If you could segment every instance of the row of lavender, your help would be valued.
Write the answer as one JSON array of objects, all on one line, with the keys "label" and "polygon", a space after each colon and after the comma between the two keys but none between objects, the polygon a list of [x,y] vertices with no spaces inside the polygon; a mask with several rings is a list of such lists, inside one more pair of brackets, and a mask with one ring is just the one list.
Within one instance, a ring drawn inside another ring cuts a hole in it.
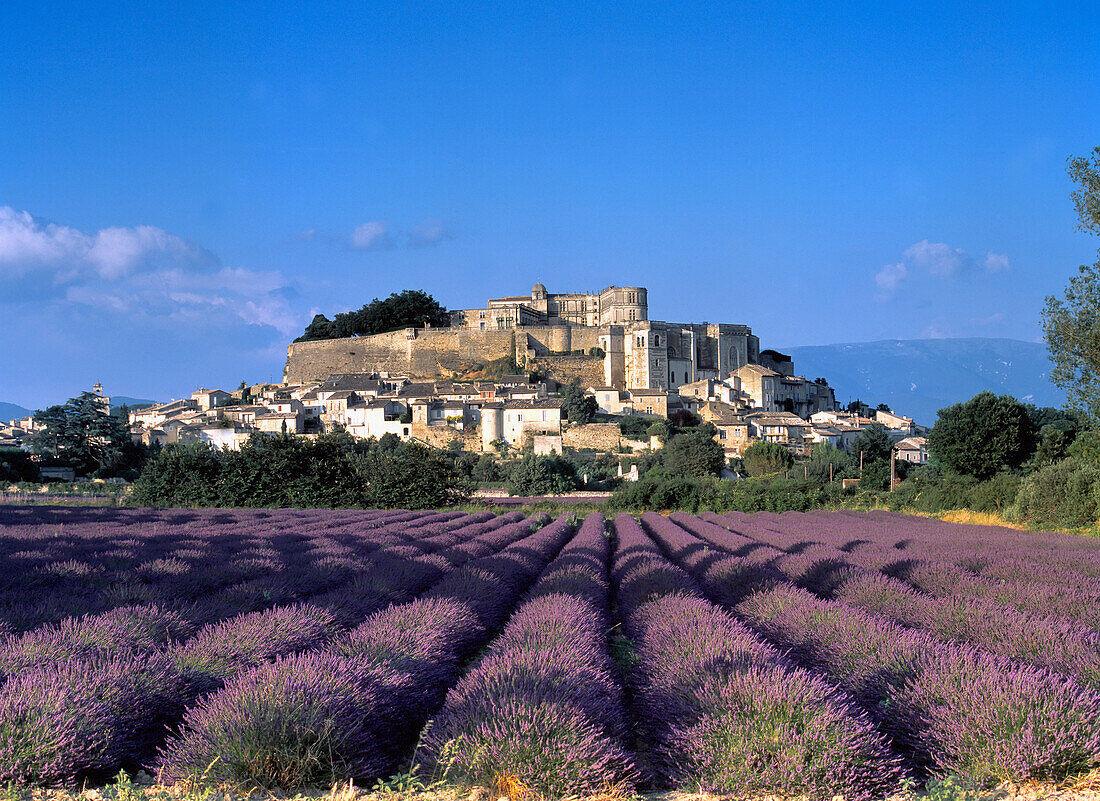
[{"label": "row of lavender", "polygon": [[[854,593],[846,595],[845,586],[871,580],[867,570],[844,560],[845,551],[810,544],[802,532],[765,530],[756,518],[674,515],[672,520],[648,513],[642,520],[672,560],[696,575],[710,596],[800,664],[820,672],[859,703],[901,752],[912,756],[915,769],[959,773],[980,780],[1059,779],[1100,765],[1100,695],[1089,685],[1088,674],[1027,665],[1022,657],[1030,653],[1034,664],[1047,658],[1029,652],[1024,637],[1034,650],[1046,646],[1042,637],[1003,621],[983,619],[955,607],[955,623],[964,631],[979,632],[984,624],[988,636],[977,644],[948,631],[949,616],[914,617],[898,622],[909,613],[885,603],[861,610]],[[787,537],[786,551],[768,543]],[[913,593],[927,606],[939,601]]]},{"label": "row of lavender", "polygon": [[[362,564],[350,577],[298,589],[294,601],[202,624],[151,605],[128,606],[7,637],[0,650],[0,780],[45,784],[103,778],[120,768],[154,767],[165,781],[200,781],[293,788],[378,779],[407,765],[419,736],[418,764],[434,777],[461,785],[510,783],[545,796],[672,786],[732,793],[868,798],[890,794],[907,778],[955,771],[979,781],[1064,778],[1100,765],[1100,700],[1095,685],[1092,632],[1078,623],[1052,620],[1036,635],[1035,618],[985,598],[929,594],[902,579],[901,564],[948,565],[920,537],[932,535],[923,521],[906,532],[895,518],[804,515],[619,516],[610,524],[593,514],[576,530],[568,521],[485,515],[378,513],[355,520],[298,519],[299,529],[249,529],[249,548],[265,537],[293,554],[294,533],[308,532],[303,542],[335,536]],[[1068,570],[1073,562],[1051,547],[1042,558],[1052,570]],[[51,523],[21,530],[24,541],[49,538]],[[147,528],[131,548],[140,552],[163,535]],[[113,551],[105,532],[84,556]],[[1089,550],[1073,541],[1065,546],[1087,563]],[[240,518],[205,522],[242,526]]]},{"label": "row of lavender", "polygon": [[[939,547],[913,539],[912,530],[929,528],[927,520],[902,518],[888,527],[848,515],[785,515],[770,521],[765,517],[702,515],[706,519],[732,531],[733,535],[719,535],[718,544],[733,548],[752,548],[751,559],[768,561],[788,579],[813,592],[886,617],[901,625],[925,630],[949,641],[972,644],[1009,658],[1069,675],[1089,686],[1100,687],[1100,581],[1062,566],[1057,582],[1048,580],[1051,566],[1042,562],[1045,549],[1039,547],[1032,577],[1010,580],[1006,574],[1018,572],[1020,537],[1034,536],[1011,532],[1005,545],[992,538],[982,548],[967,546],[962,532],[959,541]],[[997,579],[968,570],[960,564],[983,565]],[[1092,540],[1088,549],[1072,543],[1087,566]],[[872,541],[873,535],[893,545]],[[852,519],[851,530],[843,528]]]},{"label": "row of lavender", "polygon": [[452,515],[417,526],[388,526],[385,535],[367,533],[363,538],[377,538],[369,566],[340,585],[312,593],[301,602],[238,615],[205,626],[192,634],[186,619],[155,606],[126,606],[13,635],[0,642],[0,672],[6,680],[0,690],[0,774],[5,780],[41,784],[104,778],[121,767],[132,768],[148,763],[170,728],[177,725],[185,710],[235,678],[282,656],[317,649],[341,636],[341,632],[387,604],[407,601],[465,564],[500,551],[542,523],[515,513],[501,517]]}]

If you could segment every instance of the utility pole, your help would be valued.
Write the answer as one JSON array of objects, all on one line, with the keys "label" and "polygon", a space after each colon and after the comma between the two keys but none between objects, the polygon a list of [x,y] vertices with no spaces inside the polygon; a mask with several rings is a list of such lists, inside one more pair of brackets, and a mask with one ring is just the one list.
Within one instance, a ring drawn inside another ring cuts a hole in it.
[{"label": "utility pole", "polygon": [[860,474],[860,480],[862,480],[863,469],[864,457],[864,453],[861,449],[860,454],[860,464],[859,468]]},{"label": "utility pole", "polygon": [[834,482],[834,463],[830,460],[829,467],[829,478],[830,484]]},{"label": "utility pole", "polygon": [[892,492],[894,488],[896,477],[896,449],[892,447],[891,450],[890,473],[890,491]]}]

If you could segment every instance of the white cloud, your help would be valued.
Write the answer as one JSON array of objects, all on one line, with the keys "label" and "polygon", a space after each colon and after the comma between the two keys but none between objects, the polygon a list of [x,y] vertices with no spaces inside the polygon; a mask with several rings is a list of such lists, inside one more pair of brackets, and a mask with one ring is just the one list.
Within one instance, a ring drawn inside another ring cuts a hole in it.
[{"label": "white cloud", "polygon": [[354,249],[365,250],[375,250],[387,248],[392,246],[392,240],[389,233],[390,227],[388,223],[381,221],[368,221],[357,226],[351,234],[351,245]]},{"label": "white cloud", "polygon": [[425,220],[411,230],[408,239],[410,247],[429,247],[454,238],[454,233],[440,220]]},{"label": "white cloud", "polygon": [[990,273],[995,273],[1009,271],[1010,267],[1008,256],[1004,254],[996,254],[992,252],[988,252],[985,259],[984,264],[985,270]]},{"label": "white cloud", "polygon": [[945,243],[931,243],[927,239],[909,246],[903,255],[906,262],[916,268],[927,271],[931,275],[940,277],[954,275],[966,268],[972,261],[968,255],[962,249],[952,248]]},{"label": "white cloud", "polygon": [[213,261],[213,257],[201,248],[179,237],[152,226],[110,227],[88,234],[71,227],[40,221],[27,212],[0,206],[0,274],[16,278],[32,273],[49,273],[56,283],[63,284],[92,274],[108,280],[121,278],[140,270],[155,269],[157,265],[167,263],[205,263]]},{"label": "white cloud", "polygon": [[875,281],[879,291],[878,300],[889,300],[905,282],[921,275],[937,279],[951,279],[983,270],[988,274],[1004,272],[1010,269],[1008,255],[988,252],[981,265],[963,249],[952,247],[946,243],[930,241],[926,239],[907,247],[900,262],[883,266],[875,276]]},{"label": "white cloud", "polygon": [[0,206],[0,277],[6,277],[9,291],[0,302],[51,300],[124,316],[135,324],[162,325],[165,321],[186,322],[224,330],[243,325],[269,326],[285,336],[297,333],[306,322],[291,304],[297,293],[278,271],[260,271],[219,266],[214,256],[198,246],[154,226],[108,227],[89,234],[67,226],[43,222],[24,211]]},{"label": "white cloud", "polygon": [[904,263],[887,264],[876,274],[875,280],[880,290],[890,293],[896,290],[898,286],[906,277],[908,273],[908,269]]}]

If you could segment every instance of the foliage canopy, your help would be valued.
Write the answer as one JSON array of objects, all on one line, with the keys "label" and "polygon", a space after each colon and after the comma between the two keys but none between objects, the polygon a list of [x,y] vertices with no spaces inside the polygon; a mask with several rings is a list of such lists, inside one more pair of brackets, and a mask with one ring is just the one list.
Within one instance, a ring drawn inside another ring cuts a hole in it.
[{"label": "foliage canopy", "polygon": [[378,334],[410,327],[445,327],[449,325],[449,318],[446,310],[430,295],[420,290],[405,290],[382,300],[376,298],[356,311],[338,313],[331,321],[324,314],[317,314],[296,342]]},{"label": "foliage canopy", "polygon": [[[1049,296],[1042,314],[1044,333],[1053,365],[1051,381],[1066,391],[1070,404],[1085,411],[1094,419],[1100,419],[1100,260],[1090,265],[1081,265],[1077,275],[1071,278],[1062,298]],[[1068,173],[1078,188],[1071,196],[1078,216],[1078,229],[1100,235],[1100,146],[1093,150],[1092,158],[1069,158]]]},{"label": "foliage canopy", "polygon": [[976,395],[968,401],[941,409],[928,438],[928,446],[931,454],[951,470],[983,480],[990,478],[1000,470],[1019,468],[1035,451],[1035,436],[1027,408],[1009,394],[999,396],[987,391]]}]

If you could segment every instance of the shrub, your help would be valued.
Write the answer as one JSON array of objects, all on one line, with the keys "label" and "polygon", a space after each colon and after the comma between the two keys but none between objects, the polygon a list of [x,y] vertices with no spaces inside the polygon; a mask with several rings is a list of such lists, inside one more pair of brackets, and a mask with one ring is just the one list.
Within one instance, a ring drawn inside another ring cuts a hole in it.
[{"label": "shrub", "polygon": [[1016,501],[1016,513],[1020,519],[1036,527],[1051,528],[1071,528],[1094,525],[1100,515],[1100,468],[1071,457],[1040,469],[1022,482]]},{"label": "shrub", "polygon": [[624,438],[639,441],[644,441],[648,439],[648,429],[650,422],[648,418],[632,415],[626,415],[619,422],[620,433]]},{"label": "shrub", "polygon": [[168,782],[200,780],[213,784],[222,783],[293,791],[308,787],[327,787],[351,778],[363,781],[378,777],[392,766],[396,757],[390,744],[406,741],[409,727],[419,728],[420,720],[399,703],[415,687],[410,675],[361,660],[324,653],[308,653],[279,658],[233,680],[188,712],[180,735],[168,743],[162,754],[161,779]]},{"label": "shrub", "polygon": [[715,431],[712,425],[707,424],[671,437],[662,449],[662,464],[670,474],[679,476],[702,477],[719,475],[725,465],[725,457],[723,449],[713,438]]},{"label": "shrub", "polygon": [[762,441],[753,442],[742,454],[742,461],[745,469],[749,476],[757,477],[781,473],[790,468],[793,462],[793,458],[787,448],[777,443]]},{"label": "shrub", "polygon": [[10,636],[0,643],[0,676],[9,675],[52,663],[73,659],[105,658],[113,654],[152,653],[171,641],[192,633],[193,627],[178,614],[152,607],[120,607],[102,614],[62,620],[58,625],[41,627],[19,636]]},{"label": "shrub", "polygon": [[134,769],[148,762],[167,730],[166,726],[182,715],[185,692],[181,677],[164,657],[126,655],[94,660],[69,660],[13,674],[0,690],[0,781],[26,784],[75,786],[84,781],[102,782],[123,768]]},{"label": "shrub", "polygon": [[173,655],[177,663],[190,674],[200,690],[208,691],[241,671],[276,657],[316,648],[330,641],[340,630],[336,620],[330,611],[308,604],[295,604],[240,616],[205,627],[193,638],[174,650]]},{"label": "shrub", "polygon": [[539,496],[573,491],[578,487],[572,464],[555,454],[544,456],[527,455],[513,469],[507,483],[509,494],[516,496]]}]

